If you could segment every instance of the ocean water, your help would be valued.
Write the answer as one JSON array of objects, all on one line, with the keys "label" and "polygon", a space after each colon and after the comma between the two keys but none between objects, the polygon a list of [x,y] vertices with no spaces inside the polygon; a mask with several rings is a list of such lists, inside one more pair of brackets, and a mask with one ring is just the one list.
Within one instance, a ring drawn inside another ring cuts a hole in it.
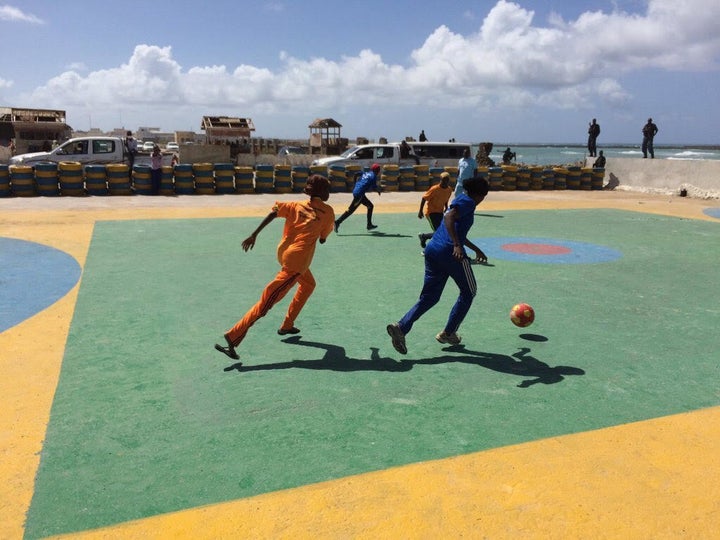
[{"label": "ocean water", "polygon": [[[508,145],[517,156],[514,163],[529,165],[569,165],[584,161],[588,154],[586,146],[538,145],[519,145],[495,144],[490,157],[498,164],[502,164],[502,155]],[[720,147],[664,146],[655,146],[655,159],[696,160],[720,160]],[[607,159],[627,157],[634,158],[642,158],[641,146],[599,146],[597,151],[602,150]],[[477,145],[474,145],[473,150],[477,152]]]}]

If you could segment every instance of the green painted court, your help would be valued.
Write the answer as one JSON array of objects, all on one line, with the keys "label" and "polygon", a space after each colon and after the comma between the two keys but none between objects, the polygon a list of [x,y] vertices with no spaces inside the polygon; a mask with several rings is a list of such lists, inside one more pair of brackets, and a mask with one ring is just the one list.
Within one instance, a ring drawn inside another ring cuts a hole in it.
[{"label": "green painted court", "polygon": [[[619,258],[602,262],[536,262],[531,254],[518,261],[488,251],[489,265],[474,265],[479,294],[461,330],[463,345],[451,348],[435,342],[457,293],[451,281],[440,304],[421,319],[407,337],[408,355],[396,354],[384,329],[416,302],[422,282],[423,261],[417,236],[428,225],[410,213],[377,215],[378,230],[367,234],[362,210],[344,223],[339,234],[318,247],[312,269],[319,285],[296,324],[303,333],[286,339],[276,334],[289,298],[259,321],[239,348],[242,366],[213,350],[213,344],[252,305],[278,268],[274,253],[283,227],[280,219],[264,229],[253,252],[243,253],[239,245],[260,220],[256,218],[170,219],[96,222],[85,265],[26,526],[28,539],[78,531],[394,467],[720,405],[717,328],[720,324],[720,288],[716,287],[720,223],[615,210],[485,210],[480,205],[471,237],[480,247],[490,238],[548,239],[589,245],[619,253]],[[536,322],[525,330],[513,326],[507,316],[512,304],[528,301],[536,311]]]}]

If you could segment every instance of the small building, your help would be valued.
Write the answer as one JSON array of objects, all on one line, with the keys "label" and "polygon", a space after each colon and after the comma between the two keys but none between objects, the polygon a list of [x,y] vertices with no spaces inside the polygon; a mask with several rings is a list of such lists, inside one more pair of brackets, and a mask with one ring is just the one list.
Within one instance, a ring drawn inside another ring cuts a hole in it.
[{"label": "small building", "polygon": [[205,131],[206,135],[207,144],[224,144],[247,145],[252,133],[255,129],[252,119],[248,118],[231,117],[223,116],[204,116],[202,120],[201,129]]},{"label": "small building", "polygon": [[348,138],[341,138],[341,131],[342,125],[330,117],[323,119],[316,119],[309,125],[310,133],[309,145],[311,154],[320,154],[333,155],[342,153],[348,147]]},{"label": "small building", "polygon": [[72,131],[66,122],[66,112],[62,110],[34,109],[22,108],[0,107],[0,145],[8,146],[12,138],[15,143],[15,153],[19,154],[46,150],[50,150],[54,143],[62,142],[70,137]]}]

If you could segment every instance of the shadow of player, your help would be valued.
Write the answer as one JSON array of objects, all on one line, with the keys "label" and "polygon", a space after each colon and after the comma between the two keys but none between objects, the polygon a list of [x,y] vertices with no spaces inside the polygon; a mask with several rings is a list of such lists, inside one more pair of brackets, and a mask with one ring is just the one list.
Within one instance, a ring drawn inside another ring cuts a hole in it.
[{"label": "shadow of player", "polygon": [[303,369],[328,370],[342,372],[365,371],[408,372],[416,365],[434,365],[455,362],[474,364],[498,372],[529,378],[516,386],[523,388],[539,383],[552,384],[562,381],[566,375],[585,375],[584,369],[562,366],[551,367],[530,355],[530,348],[522,348],[511,356],[495,353],[471,351],[461,345],[448,347],[442,350],[462,355],[447,355],[426,359],[396,361],[388,357],[380,357],[378,347],[372,347],[370,360],[364,359],[349,358],[343,346],[303,340],[300,336],[292,336],[281,341],[290,344],[321,349],[325,351],[322,358],[317,360],[299,360],[247,366],[237,363],[223,369],[227,372],[232,371],[243,372],[298,368]]},{"label": "shadow of player", "polygon": [[399,372],[412,370],[412,365],[402,363],[387,357],[380,357],[378,348],[372,346],[370,360],[349,358],[346,353],[345,348],[337,345],[306,341],[299,336],[293,336],[282,340],[285,343],[321,349],[325,351],[323,357],[317,360],[294,360],[269,364],[253,365],[247,366],[237,363],[224,369],[227,371],[237,371],[242,372],[297,368],[346,372],[359,371],[376,371]]},{"label": "shadow of player", "polygon": [[[585,371],[579,368],[567,366],[561,366],[551,367],[547,364],[530,355],[531,349],[524,346],[517,352],[509,356],[508,355],[468,350],[463,344],[442,349],[450,352],[465,353],[461,356],[453,357],[456,361],[474,364],[499,372],[528,378],[517,385],[521,388],[526,388],[535,384],[554,384],[563,380],[565,375],[584,375]],[[434,359],[414,361],[418,364],[431,364],[436,363]]]}]

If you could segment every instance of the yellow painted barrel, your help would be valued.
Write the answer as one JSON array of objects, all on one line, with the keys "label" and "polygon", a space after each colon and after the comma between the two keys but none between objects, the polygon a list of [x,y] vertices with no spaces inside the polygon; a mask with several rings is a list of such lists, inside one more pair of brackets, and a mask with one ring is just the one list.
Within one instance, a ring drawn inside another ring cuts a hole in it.
[{"label": "yellow painted barrel", "polygon": [[502,191],[515,191],[517,188],[517,178],[518,168],[517,166],[503,165],[502,167],[503,171],[502,178]]},{"label": "yellow painted barrel", "polygon": [[258,193],[273,193],[274,191],[273,181],[274,175],[274,166],[269,164],[258,164],[255,168],[255,191]]},{"label": "yellow painted barrel", "polygon": [[12,194],[10,182],[9,167],[7,164],[0,164],[0,197],[10,197]]},{"label": "yellow painted barrel", "polygon": [[108,194],[107,177],[105,165],[99,165],[85,165],[85,186],[88,194],[94,196],[104,196]]},{"label": "yellow painted barrel", "polygon": [[602,190],[604,183],[605,168],[592,168],[591,190]]},{"label": "yellow painted barrel", "polygon": [[159,191],[160,195],[171,196],[175,194],[174,177],[174,167],[171,165],[166,165],[161,167],[161,174],[160,189]]},{"label": "yellow painted barrel", "polygon": [[415,176],[415,190],[424,192],[428,190],[431,184],[430,170],[428,165],[416,165],[412,168],[414,168]]},{"label": "yellow painted barrel", "polygon": [[414,191],[415,189],[415,169],[411,166],[403,166],[399,168],[399,191],[405,192]]},{"label": "yellow painted barrel", "polygon": [[61,161],[58,166],[58,171],[60,191],[62,196],[85,196],[86,194],[84,183],[82,163],[77,162]]},{"label": "yellow painted barrel", "polygon": [[296,165],[292,167],[291,171],[292,189],[293,193],[303,193],[307,184],[307,180],[309,176],[310,170],[307,166]]},{"label": "yellow painted barrel", "polygon": [[347,192],[347,184],[345,166],[340,164],[332,164],[329,168],[329,179],[331,191],[332,193]]},{"label": "yellow painted barrel", "polygon": [[38,194],[42,196],[59,196],[60,193],[59,188],[58,167],[57,163],[51,162],[40,162],[35,165],[35,178]]},{"label": "yellow painted barrel", "polygon": [[557,167],[553,169],[555,173],[554,184],[556,190],[563,190],[567,189],[567,181],[568,169],[561,167]]},{"label": "yellow painted barrel", "polygon": [[175,193],[179,195],[191,195],[195,193],[195,187],[193,169],[192,164],[176,164],[174,168],[174,173]]},{"label": "yellow painted barrel", "polygon": [[577,166],[567,166],[567,177],[566,181],[567,189],[572,190],[579,190],[581,186],[581,176],[582,172],[581,167]]},{"label": "yellow painted barrel", "polygon": [[215,187],[214,168],[213,163],[196,163],[192,165],[192,168],[195,186],[195,193],[201,195],[214,195],[216,191]]},{"label": "yellow painted barrel", "polygon": [[493,191],[501,191],[503,184],[503,169],[498,166],[493,167],[488,167],[488,175],[489,189]]},{"label": "yellow painted barrel", "polygon": [[108,164],[106,167],[106,171],[108,191],[111,196],[125,196],[133,194],[131,187],[129,172],[129,166],[126,164]]},{"label": "yellow painted barrel", "polygon": [[235,175],[233,163],[216,163],[214,166],[215,188],[215,192],[218,194],[234,194],[236,191],[234,179]]},{"label": "yellow painted barrel", "polygon": [[292,169],[291,165],[283,164],[276,164],[274,168],[274,189],[275,193],[281,193],[286,194],[292,192]]},{"label": "yellow painted barrel", "polygon": [[136,195],[152,195],[151,168],[149,165],[134,165],[132,178],[133,182],[133,190]]},{"label": "yellow painted barrel", "polygon": [[19,197],[32,197],[37,195],[35,184],[35,176],[32,166],[18,165],[11,165],[9,168],[10,182],[12,193]]},{"label": "yellow painted barrel", "polygon": [[393,164],[383,165],[381,176],[381,185],[383,186],[383,190],[389,192],[397,192],[399,189],[399,166]]},{"label": "yellow painted barrel", "polygon": [[242,194],[251,194],[255,193],[254,178],[254,172],[252,167],[248,166],[237,166],[234,168],[235,176],[235,180],[236,192]]}]

